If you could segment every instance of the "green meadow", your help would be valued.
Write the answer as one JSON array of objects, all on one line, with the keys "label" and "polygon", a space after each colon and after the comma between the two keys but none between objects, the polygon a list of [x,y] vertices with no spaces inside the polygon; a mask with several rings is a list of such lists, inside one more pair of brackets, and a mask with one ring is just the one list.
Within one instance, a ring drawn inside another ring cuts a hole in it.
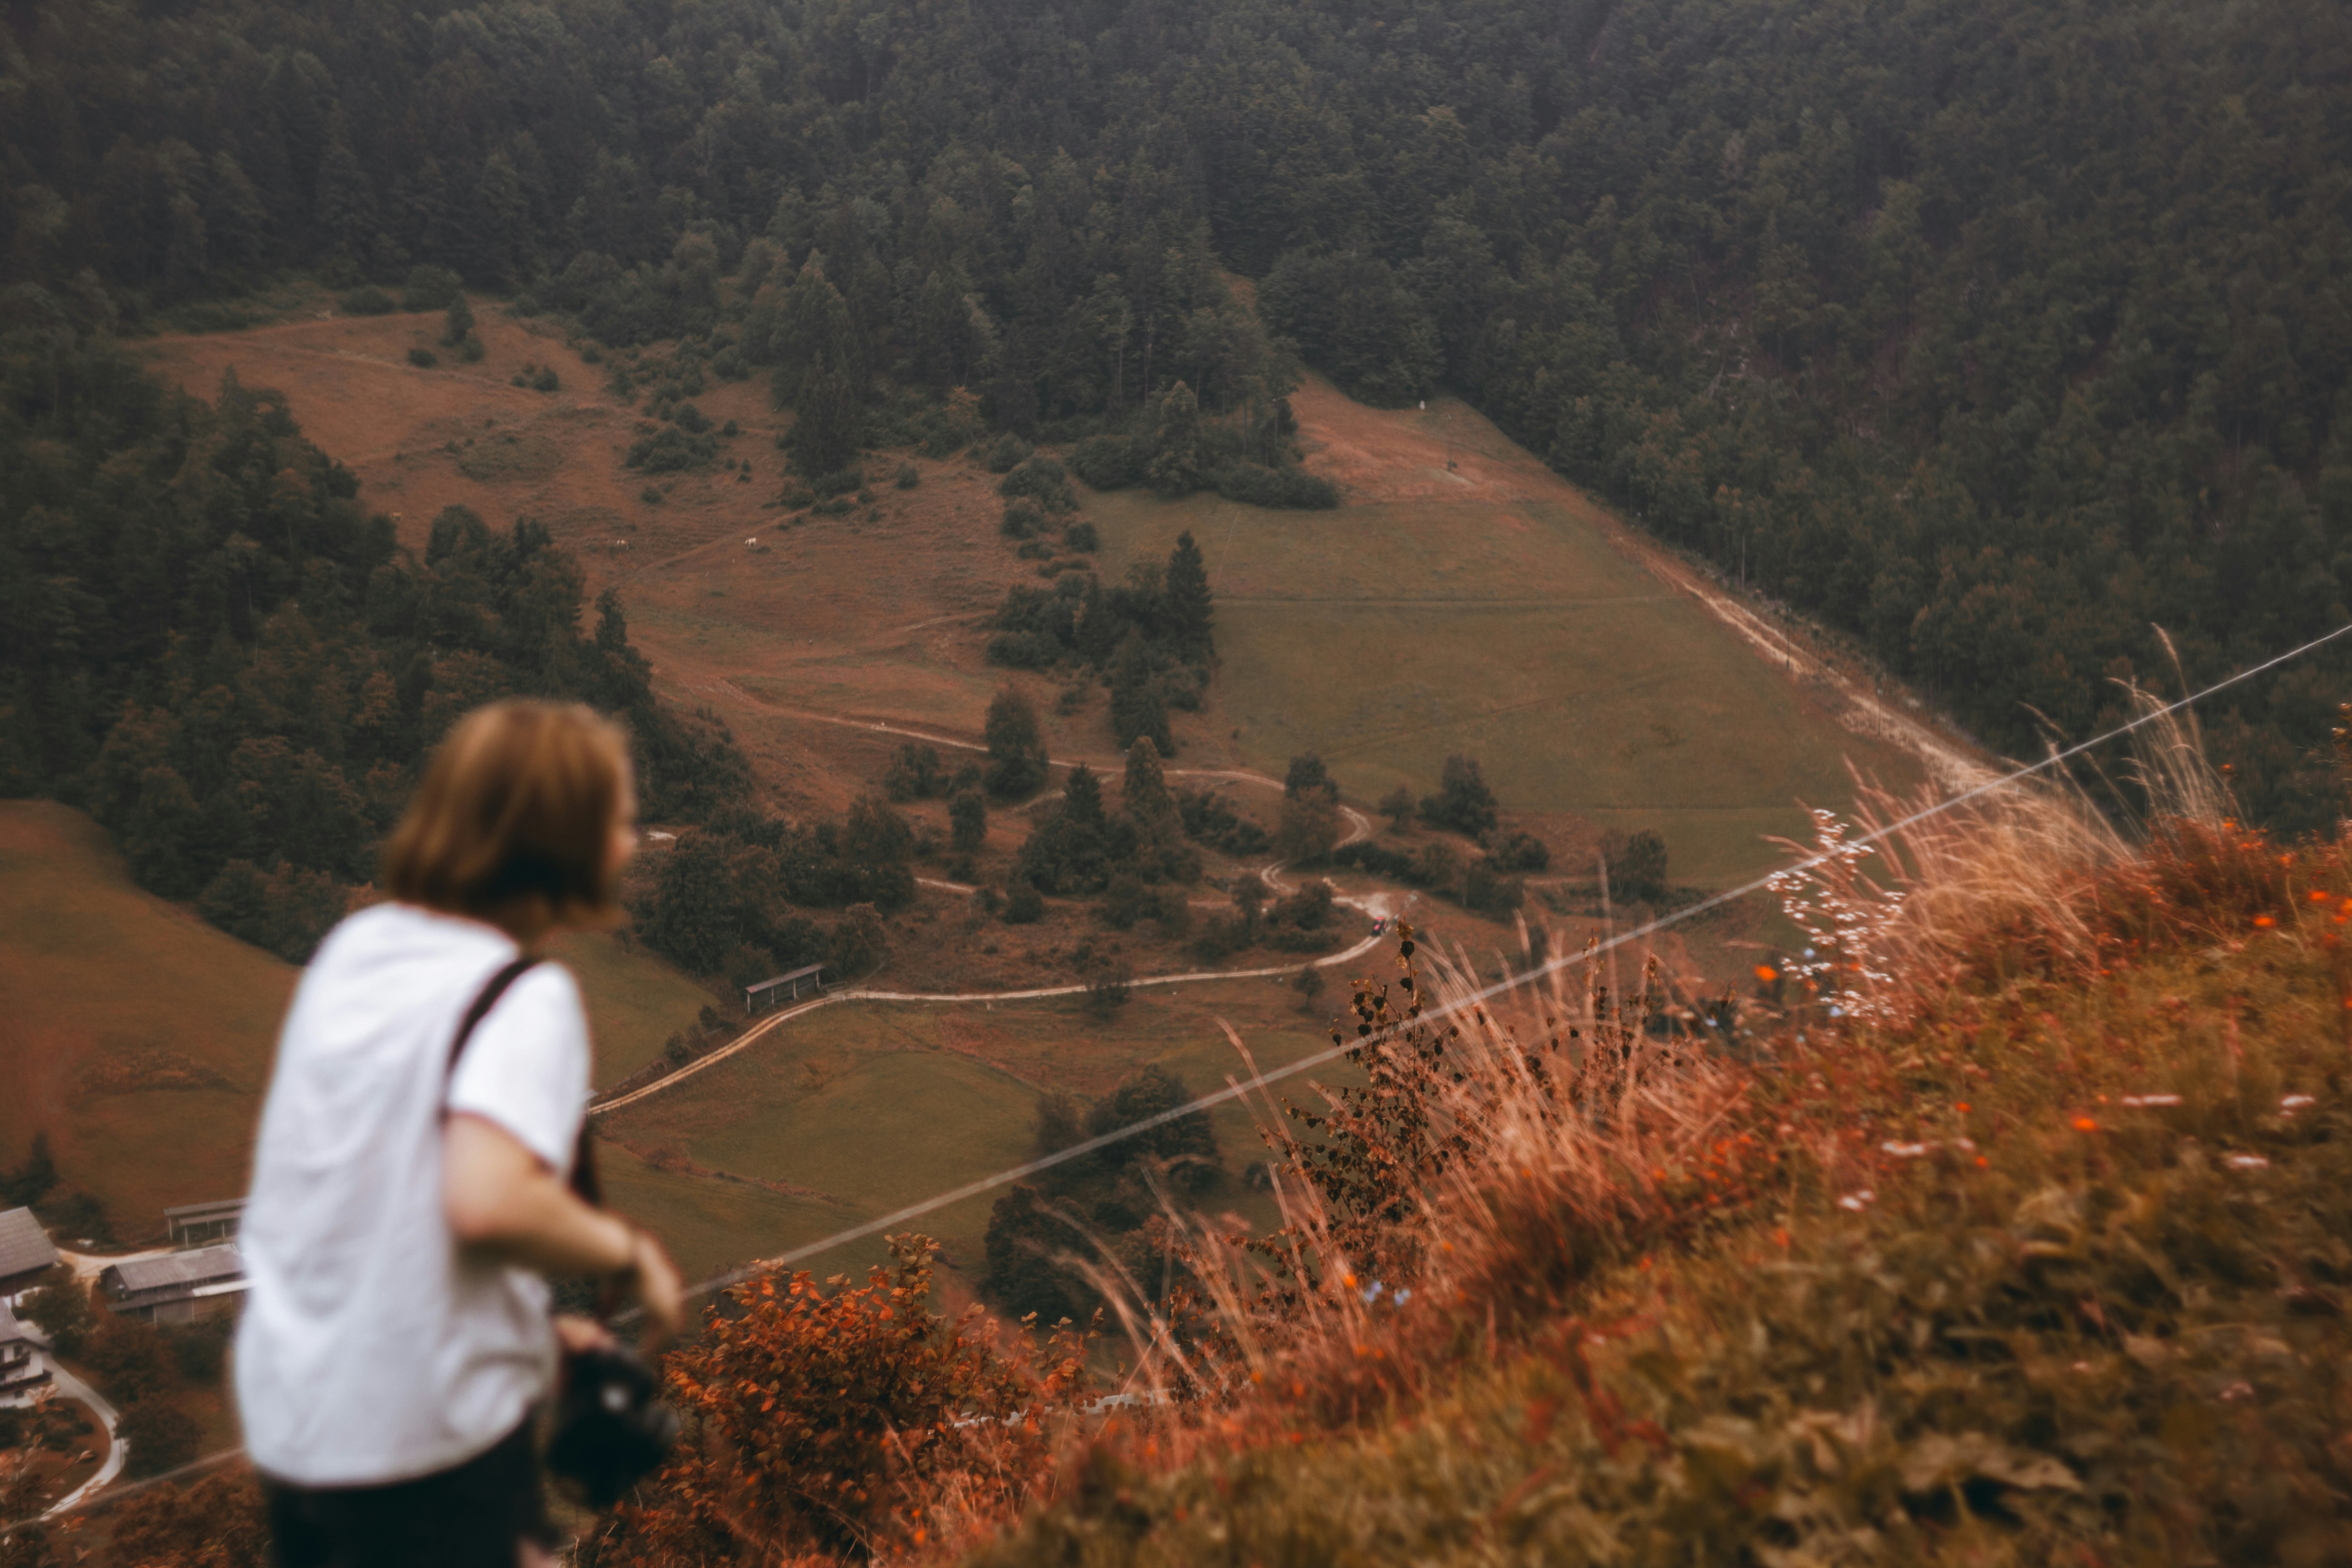
[{"label": "green meadow", "polygon": [[[1020,1163],[1032,1155],[1035,1104],[1050,1087],[1097,1096],[1149,1065],[1166,1067],[1199,1095],[1248,1071],[1219,1024],[1230,1021],[1263,1070],[1293,1062],[1328,1043],[1321,1013],[1342,1004],[1336,981],[1312,1016],[1297,1009],[1295,993],[1265,980],[1144,990],[1107,1024],[1088,1016],[1076,997],[1000,1004],[847,1003],[813,1012],[664,1093],[599,1120],[605,1135],[650,1158],[679,1157],[703,1169],[807,1191],[798,1209],[784,1200],[755,1215],[771,1229],[742,1237],[728,1262],[776,1254]],[[951,1205],[906,1226],[940,1237],[950,1267],[976,1277],[992,1192]],[[672,1187],[651,1182],[632,1196],[665,1235],[691,1236],[710,1201],[708,1178]],[[1235,1174],[1265,1156],[1249,1110],[1231,1102],[1212,1113],[1225,1163]],[[802,1264],[822,1274],[858,1268],[885,1257],[880,1240],[867,1238]],[[1225,1200],[1255,1225],[1273,1220],[1267,1200],[1236,1187]],[[1278,1091],[1313,1102],[1307,1079],[1342,1080],[1341,1063],[1285,1081]]]},{"label": "green meadow", "polygon": [[1087,498],[1087,513],[1102,530],[1107,576],[1164,555],[1180,531],[1192,531],[1205,552],[1215,595],[1221,703],[1249,764],[1278,774],[1293,754],[1319,752],[1356,801],[1375,801],[1401,782],[1418,793],[1433,789],[1449,753],[1475,755],[1507,811],[1576,814],[1604,828],[1654,828],[1666,837],[1676,880],[1718,886],[1763,872],[1778,858],[1767,836],[1805,837],[1804,805],[1843,805],[1852,797],[1846,759],[1895,784],[1916,776],[1909,758],[1852,732],[1693,598],[1675,593],[1615,542],[1591,509],[1570,499],[1384,501],[1319,512],[1273,511],[1200,496],[1178,503],[1129,490]]}]

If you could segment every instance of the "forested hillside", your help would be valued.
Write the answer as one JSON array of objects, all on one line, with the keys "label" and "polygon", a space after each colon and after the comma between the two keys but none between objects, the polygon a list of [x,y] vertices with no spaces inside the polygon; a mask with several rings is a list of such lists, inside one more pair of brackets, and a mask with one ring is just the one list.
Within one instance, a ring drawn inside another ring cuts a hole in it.
[{"label": "forested hillside", "polygon": [[302,438],[278,396],[226,384],[215,405],[163,392],[88,320],[20,289],[0,345],[0,795],[48,795],[84,805],[115,832],[136,879],[169,898],[192,898],[215,924],[299,962],[373,872],[374,847],[408,795],[421,755],[468,707],[509,693],[579,698],[626,717],[635,738],[644,808],[657,818],[694,819],[746,794],[749,774],[725,731],[657,706],[614,595],[601,598],[593,629],[583,632],[580,571],[529,518],[500,534],[462,507],[439,515],[422,560],[395,545],[390,519],[362,514],[351,474]]},{"label": "forested hillside", "polygon": [[[721,374],[783,361],[785,397],[854,403],[869,436],[913,430],[925,395],[968,384],[995,426],[1069,437],[1125,422],[1175,383],[1244,430],[1279,428],[1290,360],[1227,288],[1221,268],[1257,279],[1266,322],[1360,396],[1395,403],[1450,383],[1569,475],[1615,498],[1660,534],[1847,630],[2001,747],[2031,747],[2040,716],[2072,735],[2120,710],[2108,678],[2172,679],[2152,626],[2169,629],[2195,681],[2338,624],[2352,568],[2352,14],[2329,2],[1718,0],[1045,4],[1027,7],[648,1],[18,3],[8,7],[0,205],[13,275],[141,313],[186,307],[289,265],[394,283],[424,261],[579,318],[609,343],[684,334]],[[2332,811],[2319,760],[2343,655],[2233,699],[2212,730],[2255,814],[2293,827]]]}]

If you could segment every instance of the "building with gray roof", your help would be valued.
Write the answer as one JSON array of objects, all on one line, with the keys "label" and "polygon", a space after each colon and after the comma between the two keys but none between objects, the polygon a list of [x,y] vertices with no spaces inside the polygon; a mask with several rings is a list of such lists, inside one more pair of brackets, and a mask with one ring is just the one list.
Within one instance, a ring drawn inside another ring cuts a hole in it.
[{"label": "building with gray roof", "polygon": [[100,1275],[100,1295],[111,1311],[153,1322],[186,1322],[207,1311],[231,1307],[247,1287],[239,1248],[231,1243],[193,1250],[131,1258],[107,1267]]},{"label": "building with gray roof", "polygon": [[32,1286],[58,1261],[58,1253],[30,1208],[19,1207],[0,1212],[0,1296],[12,1296]]}]

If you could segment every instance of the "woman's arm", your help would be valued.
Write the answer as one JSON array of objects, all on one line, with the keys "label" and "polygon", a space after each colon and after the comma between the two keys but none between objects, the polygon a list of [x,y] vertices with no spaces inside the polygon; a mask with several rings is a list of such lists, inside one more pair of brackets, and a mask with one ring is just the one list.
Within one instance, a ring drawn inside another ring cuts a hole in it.
[{"label": "woman's arm", "polygon": [[534,1152],[496,1122],[467,1112],[450,1115],[445,1130],[444,1200],[445,1215],[457,1240],[554,1273],[597,1275],[630,1272],[643,1305],[662,1336],[676,1332],[683,1308],[677,1272],[656,1240],[614,1215],[590,1206],[578,1198]]}]

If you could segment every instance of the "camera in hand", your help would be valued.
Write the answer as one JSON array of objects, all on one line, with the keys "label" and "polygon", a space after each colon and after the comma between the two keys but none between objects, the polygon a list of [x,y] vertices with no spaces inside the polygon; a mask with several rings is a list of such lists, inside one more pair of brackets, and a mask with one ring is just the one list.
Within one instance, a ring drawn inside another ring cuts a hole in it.
[{"label": "camera in hand", "polygon": [[678,1415],[656,1397],[657,1384],[650,1367],[634,1352],[618,1346],[566,1354],[547,1462],[553,1474],[578,1486],[591,1508],[605,1510],[665,1458],[678,1438],[680,1425]]}]

